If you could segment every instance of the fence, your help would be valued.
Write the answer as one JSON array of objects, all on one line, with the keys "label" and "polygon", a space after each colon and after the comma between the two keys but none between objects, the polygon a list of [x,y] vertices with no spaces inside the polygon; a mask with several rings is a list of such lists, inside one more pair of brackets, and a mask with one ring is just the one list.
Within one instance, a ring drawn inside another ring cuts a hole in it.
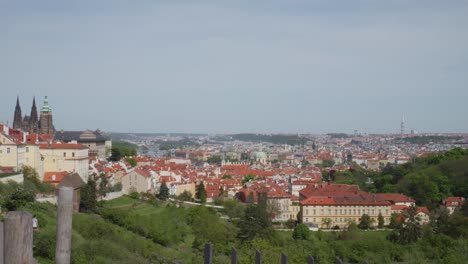
[{"label": "fence", "polygon": [[[207,243],[206,245],[205,243],[204,256],[204,264],[213,264],[213,246],[211,243]],[[238,264],[239,259],[238,258],[237,250],[234,248],[232,248],[231,253],[231,264]],[[262,253],[257,248],[255,255],[255,264],[262,264]],[[288,264],[288,258],[286,254],[282,252],[280,256],[280,263],[283,264]],[[307,259],[307,264],[315,264],[315,260],[313,256],[309,256]],[[336,257],[335,264],[346,264],[338,257]],[[364,264],[369,264],[366,262],[364,262]]]},{"label": "fence", "polygon": [[[22,211],[11,211],[6,214],[3,222],[0,222],[0,264],[24,264],[37,263],[33,257],[33,218],[30,213]],[[57,214],[57,226],[56,241],[60,241],[56,246],[56,255],[55,264],[70,264],[71,247],[73,198],[73,189],[69,187],[60,187],[59,192]]]}]

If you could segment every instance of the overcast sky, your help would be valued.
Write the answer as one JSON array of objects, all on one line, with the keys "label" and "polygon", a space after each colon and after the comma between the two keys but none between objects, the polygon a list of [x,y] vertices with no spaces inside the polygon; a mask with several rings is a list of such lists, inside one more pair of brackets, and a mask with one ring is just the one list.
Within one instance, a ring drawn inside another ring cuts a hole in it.
[{"label": "overcast sky", "polygon": [[407,128],[423,132],[468,132],[468,1],[392,1],[388,0],[348,1],[279,0],[257,1],[194,1],[117,1],[22,1],[0,0],[0,120],[12,122],[16,96],[20,96],[23,113],[29,113],[33,94],[41,107],[44,94],[48,95],[57,129],[73,130],[92,129],[126,132],[204,132],[212,133],[267,132],[315,133],[364,131],[382,133],[399,132],[401,116],[405,116]]}]

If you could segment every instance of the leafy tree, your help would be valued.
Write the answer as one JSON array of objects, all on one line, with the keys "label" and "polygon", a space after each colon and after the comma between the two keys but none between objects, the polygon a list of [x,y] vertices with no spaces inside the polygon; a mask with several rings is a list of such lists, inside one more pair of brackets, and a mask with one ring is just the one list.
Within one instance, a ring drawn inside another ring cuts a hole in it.
[{"label": "leafy tree", "polygon": [[294,229],[292,236],[294,240],[308,240],[310,237],[310,231],[307,225],[303,224],[298,224]]},{"label": "leafy tree", "polygon": [[422,228],[419,222],[419,220],[416,216],[416,207],[410,207],[405,211],[403,215],[405,220],[398,224],[397,229],[393,231],[387,237],[390,241],[401,244],[407,244],[415,242],[421,237],[422,233]]},{"label": "leafy tree", "polygon": [[329,229],[332,222],[333,221],[329,218],[323,218],[322,221],[323,224],[326,225],[327,229]]},{"label": "leafy tree", "polygon": [[393,229],[397,227],[398,225],[398,214],[392,214],[390,219],[389,228],[392,228]]},{"label": "leafy tree", "polygon": [[106,176],[104,175],[106,174],[101,173],[99,179],[100,180],[99,184],[99,188],[98,193],[100,197],[105,197],[107,192],[108,192],[109,188],[108,187],[108,181]]},{"label": "leafy tree", "polygon": [[127,158],[126,161],[127,162],[133,167],[136,167],[137,165],[137,163],[135,159],[133,158]]},{"label": "leafy tree", "polygon": [[222,177],[222,179],[232,179],[232,176],[229,174],[224,174]]},{"label": "leafy tree", "polygon": [[181,193],[181,194],[177,196],[177,199],[183,201],[192,201],[192,193],[190,191],[184,190],[185,191]]},{"label": "leafy tree", "polygon": [[245,176],[241,182],[243,184],[244,184],[251,181],[255,179],[255,175],[251,174],[250,174],[246,176]]},{"label": "leafy tree", "polygon": [[288,219],[285,224],[285,225],[288,229],[292,229],[295,228],[296,224],[296,221],[292,219]]},{"label": "leafy tree", "polygon": [[203,181],[198,185],[196,192],[196,197],[202,204],[206,203],[207,197],[207,195],[205,187]]},{"label": "leafy tree", "polygon": [[87,183],[81,187],[80,192],[80,210],[84,212],[92,212],[96,210],[97,206],[97,201],[96,182],[91,178],[89,178]]},{"label": "leafy tree", "polygon": [[329,167],[333,167],[335,163],[335,161],[333,160],[323,160],[321,165],[323,165],[321,166],[325,168]]},{"label": "leafy tree", "polygon": [[358,227],[361,229],[369,229],[371,228],[371,224],[372,224],[370,216],[366,214],[363,214],[361,217]]},{"label": "leafy tree", "polygon": [[379,213],[378,218],[378,228],[383,228],[385,223],[384,220],[384,218],[381,213]]},{"label": "leafy tree", "polygon": [[216,155],[209,157],[207,160],[208,163],[211,164],[220,164],[221,162],[221,157],[217,155]]},{"label": "leafy tree", "polygon": [[274,231],[272,228],[272,224],[270,216],[267,211],[265,206],[259,203],[258,205],[250,205],[246,208],[244,216],[239,223],[239,228],[238,237],[243,241],[250,240],[256,237],[267,239],[273,235]]},{"label": "leafy tree", "polygon": [[159,199],[164,201],[168,199],[169,197],[169,189],[165,181],[163,181],[161,185],[159,190],[158,197]]},{"label": "leafy tree", "polygon": [[21,207],[27,205],[25,204],[31,203],[35,201],[35,194],[32,190],[28,190],[21,187],[19,187],[15,189],[15,190],[6,200],[4,206],[10,211],[14,211]]},{"label": "leafy tree", "polygon": [[[358,234],[358,225],[355,225],[357,224],[353,222],[351,223],[350,223],[346,229],[345,231],[344,229],[340,235],[340,239],[343,240],[354,240],[357,238]],[[338,226],[334,226],[336,227]],[[335,229],[337,228],[333,228]],[[339,230],[339,227],[338,228]]]}]

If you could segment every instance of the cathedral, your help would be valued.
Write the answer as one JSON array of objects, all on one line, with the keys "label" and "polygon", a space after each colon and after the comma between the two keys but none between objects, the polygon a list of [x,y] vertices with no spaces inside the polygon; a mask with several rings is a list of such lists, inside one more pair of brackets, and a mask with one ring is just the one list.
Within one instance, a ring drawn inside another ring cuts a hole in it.
[{"label": "cathedral", "polygon": [[29,116],[25,115],[23,118],[19,101],[19,97],[17,97],[17,100],[14,114],[13,129],[19,129],[23,131],[31,133],[46,134],[52,135],[56,132],[53,125],[52,112],[51,108],[49,105],[47,95],[44,100],[43,106],[41,109],[40,116],[38,116],[37,107],[36,108],[35,98],[33,98],[33,102],[30,115]]}]

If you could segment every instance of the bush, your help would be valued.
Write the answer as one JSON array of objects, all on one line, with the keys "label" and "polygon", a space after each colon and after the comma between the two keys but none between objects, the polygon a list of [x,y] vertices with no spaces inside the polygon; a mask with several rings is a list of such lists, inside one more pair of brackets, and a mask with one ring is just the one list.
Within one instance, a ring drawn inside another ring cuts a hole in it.
[{"label": "bush", "polygon": [[6,200],[4,206],[10,211],[14,211],[21,207],[27,205],[25,204],[31,203],[35,201],[35,194],[32,190],[27,190],[21,187],[18,187]]},{"label": "bush", "polygon": [[310,231],[307,225],[303,224],[298,224],[294,229],[292,237],[296,240],[308,240],[310,237]]}]

